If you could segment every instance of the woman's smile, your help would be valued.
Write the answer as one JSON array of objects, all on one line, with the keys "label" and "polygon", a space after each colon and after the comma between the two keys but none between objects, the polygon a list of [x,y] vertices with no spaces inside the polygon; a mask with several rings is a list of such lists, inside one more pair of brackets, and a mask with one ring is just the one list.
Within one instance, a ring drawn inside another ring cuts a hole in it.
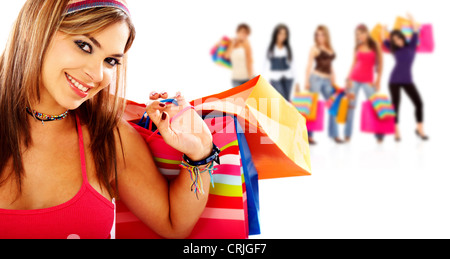
[{"label": "woman's smile", "polygon": [[90,86],[76,79],[70,75],[66,73],[65,73],[67,81],[68,81],[69,85],[74,91],[74,92],[82,98],[86,98],[87,97],[89,92],[93,87]]}]

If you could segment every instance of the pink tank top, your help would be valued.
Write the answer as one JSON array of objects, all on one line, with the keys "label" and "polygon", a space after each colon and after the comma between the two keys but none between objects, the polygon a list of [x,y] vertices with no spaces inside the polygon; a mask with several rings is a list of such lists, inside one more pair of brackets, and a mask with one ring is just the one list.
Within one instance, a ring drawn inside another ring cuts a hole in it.
[{"label": "pink tank top", "polygon": [[115,205],[108,200],[99,193],[89,184],[86,172],[86,166],[83,136],[78,116],[77,119],[77,125],[83,182],[80,191],[70,201],[52,208],[33,210],[10,210],[0,209],[0,239],[103,239],[114,238]]},{"label": "pink tank top", "polygon": [[374,74],[376,62],[376,53],[373,51],[368,52],[364,52],[358,51],[357,54],[356,58],[356,62],[350,77],[351,80],[354,81],[362,83],[373,83],[374,78]]}]

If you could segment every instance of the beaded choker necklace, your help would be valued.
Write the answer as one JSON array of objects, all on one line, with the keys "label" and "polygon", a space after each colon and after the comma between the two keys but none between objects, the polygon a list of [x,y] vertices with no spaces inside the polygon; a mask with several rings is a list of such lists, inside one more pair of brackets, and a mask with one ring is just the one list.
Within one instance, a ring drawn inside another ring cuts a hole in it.
[{"label": "beaded choker necklace", "polygon": [[68,114],[69,114],[69,110],[68,110],[64,113],[60,115],[53,116],[37,112],[27,107],[26,109],[27,113],[33,117],[34,118],[42,122],[42,123],[46,122],[63,120],[63,119],[67,118]]}]

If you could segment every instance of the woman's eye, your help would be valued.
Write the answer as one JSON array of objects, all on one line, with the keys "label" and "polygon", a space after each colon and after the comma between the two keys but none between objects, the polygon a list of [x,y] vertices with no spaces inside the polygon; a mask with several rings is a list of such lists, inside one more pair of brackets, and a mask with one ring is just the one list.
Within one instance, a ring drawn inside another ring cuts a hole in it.
[{"label": "woman's eye", "polygon": [[92,53],[92,48],[90,44],[86,42],[82,41],[77,41],[75,42],[80,49],[87,53]]},{"label": "woman's eye", "polygon": [[114,58],[108,58],[104,60],[106,61],[105,62],[111,66],[114,67],[118,65],[122,65],[118,62],[120,61]]}]

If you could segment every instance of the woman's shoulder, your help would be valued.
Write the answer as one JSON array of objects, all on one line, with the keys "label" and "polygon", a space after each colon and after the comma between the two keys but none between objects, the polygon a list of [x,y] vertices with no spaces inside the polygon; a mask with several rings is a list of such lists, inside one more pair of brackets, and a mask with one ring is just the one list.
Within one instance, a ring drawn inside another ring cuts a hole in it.
[{"label": "woman's shoulder", "polygon": [[249,40],[247,39],[243,41],[242,40],[242,45],[246,47],[250,47],[251,45]]},{"label": "woman's shoulder", "polygon": [[320,50],[318,46],[314,45],[310,48],[310,54],[316,56],[318,56],[320,54]]},{"label": "woman's shoulder", "polygon": [[142,139],[141,135],[139,133],[129,122],[124,119],[121,119],[118,124],[117,128],[120,135],[121,141],[122,139],[123,144],[129,145],[134,143],[133,142],[137,139]]},{"label": "woman's shoulder", "polygon": [[[129,154],[123,158],[128,161],[134,157],[138,157],[131,154],[138,152],[144,148],[146,148],[146,144],[144,139],[138,131],[128,122],[124,119],[121,119],[118,124],[117,128],[116,137],[116,146],[121,147],[124,154]],[[120,149],[117,150],[120,151]]]}]

